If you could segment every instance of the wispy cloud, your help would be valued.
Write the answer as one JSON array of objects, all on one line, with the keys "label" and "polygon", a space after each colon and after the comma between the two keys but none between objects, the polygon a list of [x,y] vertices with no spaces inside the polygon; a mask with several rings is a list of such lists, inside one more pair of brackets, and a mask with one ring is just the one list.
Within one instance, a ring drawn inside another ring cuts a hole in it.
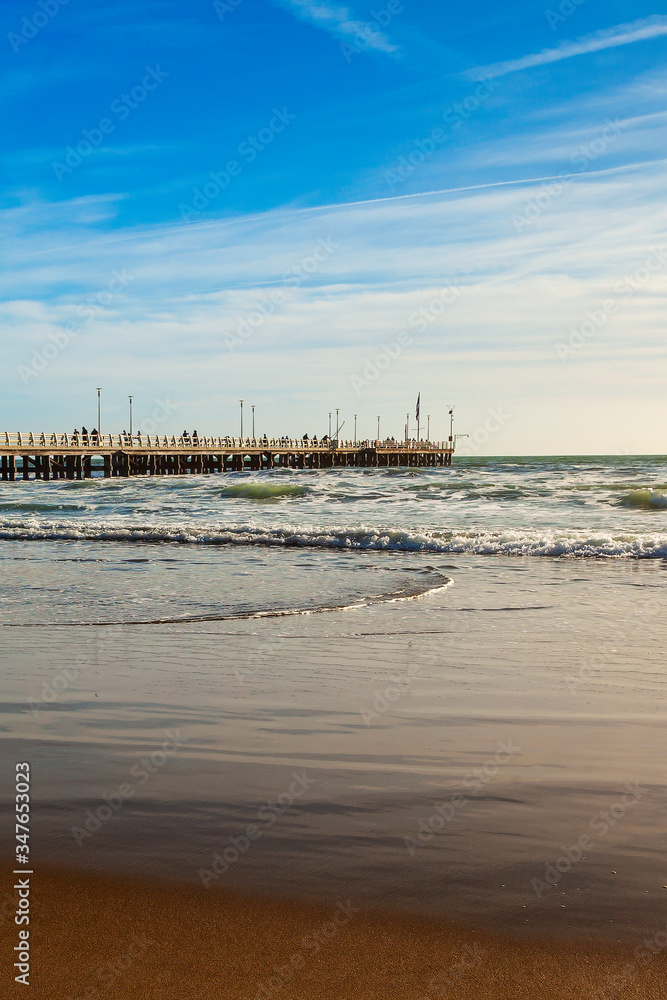
[{"label": "wispy cloud", "polygon": [[602,30],[573,41],[564,43],[558,46],[525,56],[519,59],[505,61],[470,70],[465,75],[472,80],[482,80],[491,76],[495,77],[542,65],[556,62],[574,57],[667,35],[667,17],[659,15],[648,18]]},{"label": "wispy cloud", "polygon": [[[510,220],[542,191],[524,184],[304,210],[284,208],[269,213],[177,227],[134,227],[101,236],[98,224],[80,219],[81,210],[95,213],[94,199],[59,204],[35,203],[0,212],[0,228],[9,216],[11,238],[0,278],[0,326],[3,331],[3,366],[10,372],[27,363],[70,322],[81,324],[81,308],[97,301],[115,272],[132,276],[127,290],[102,306],[69,347],[27,386],[16,377],[2,399],[14,422],[68,426],[91,385],[105,385],[109,425],[122,426],[127,391],[147,405],[159,394],[181,404],[178,421],[217,433],[236,425],[235,397],[248,386],[267,426],[297,434],[310,427],[326,433],[325,399],[353,414],[372,431],[378,413],[387,414],[387,433],[401,433],[398,399],[420,386],[423,399],[442,399],[443,371],[468,403],[465,419],[475,426],[471,406],[512,399],[518,435],[508,447],[528,453],[540,450],[606,452],[626,445],[622,425],[613,423],[621,394],[646,432],[643,449],[660,451],[662,392],[659,375],[664,353],[664,315],[667,304],[667,262],[622,308],[574,364],[560,365],[552,347],[616,292],[615,283],[636,272],[654,247],[663,247],[667,220],[664,166],[658,164],[575,179],[563,198],[518,236]],[[412,337],[409,351],[359,399],[349,379],[405,329]],[[225,337],[236,336],[242,319],[269,302],[269,290],[279,286],[286,299],[236,351],[228,351]],[[320,238],[337,243],[336,251],[297,288],[285,283],[290,267],[312,253]],[[418,315],[449,282],[461,286],[461,297],[423,331],[418,330]],[[571,433],[558,417],[565,410],[573,414]],[[97,211],[107,213],[111,203],[101,200]]]},{"label": "wispy cloud", "polygon": [[369,32],[369,24],[354,19],[349,8],[311,0],[277,0],[278,4],[289,9],[302,19],[310,22],[339,38],[359,37],[363,38],[365,47],[388,53],[398,52],[398,47],[391,42],[384,33],[377,29],[377,25],[373,23]]}]

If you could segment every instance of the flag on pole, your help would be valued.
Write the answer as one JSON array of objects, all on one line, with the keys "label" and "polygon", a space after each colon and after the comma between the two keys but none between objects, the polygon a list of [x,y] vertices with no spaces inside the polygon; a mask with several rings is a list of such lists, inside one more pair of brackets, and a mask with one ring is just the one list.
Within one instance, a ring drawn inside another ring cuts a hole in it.
[{"label": "flag on pole", "polygon": [[420,392],[418,395],[416,406],[416,421],[419,422],[420,416]]}]

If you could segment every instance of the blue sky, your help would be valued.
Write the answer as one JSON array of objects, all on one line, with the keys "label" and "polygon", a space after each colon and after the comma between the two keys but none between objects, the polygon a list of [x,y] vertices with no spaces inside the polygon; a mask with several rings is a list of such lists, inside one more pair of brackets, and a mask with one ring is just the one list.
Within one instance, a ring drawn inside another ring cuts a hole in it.
[{"label": "blue sky", "polygon": [[170,403],[159,430],[229,433],[238,428],[238,397],[256,405],[258,432],[323,434],[329,411],[338,407],[349,431],[357,412],[359,434],[373,434],[380,414],[383,433],[399,435],[419,391],[435,437],[445,434],[447,405],[455,401],[458,429],[474,436],[461,446],[474,454],[664,452],[665,310],[667,295],[667,219],[664,176],[667,16],[642,2],[483,3],[455,9],[426,0],[338,3],[287,0],[100,2],[95,0],[5,0],[0,11],[3,87],[0,332],[5,377],[0,422],[6,429],[66,429],[96,420],[96,386],[103,386],[105,431],[125,427],[128,393],[135,397],[135,424],[150,423],[161,400]]}]

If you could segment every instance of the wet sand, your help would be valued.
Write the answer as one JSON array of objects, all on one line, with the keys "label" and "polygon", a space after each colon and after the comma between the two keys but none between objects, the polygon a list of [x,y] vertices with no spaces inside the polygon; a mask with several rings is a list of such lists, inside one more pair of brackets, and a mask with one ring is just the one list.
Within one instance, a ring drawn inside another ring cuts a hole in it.
[{"label": "wet sand", "polygon": [[[30,761],[34,986],[0,994],[66,1000],[117,998],[410,998],[650,1000],[664,995],[667,905],[662,855],[667,809],[660,741],[667,715],[667,684],[662,667],[667,592],[658,567],[521,561],[497,563],[463,560],[440,567],[456,577],[455,589],[403,604],[375,606],[342,615],[275,621],[91,628],[10,629],[3,634],[4,701],[0,706],[0,736],[6,761]],[[0,779],[0,813],[12,830],[13,768]],[[0,922],[8,957],[18,937],[1,889]],[[221,853],[229,863],[213,880],[201,878]],[[344,921],[348,898],[361,911]]]},{"label": "wet sand", "polygon": [[[279,997],[289,1000],[378,1000],[382,998],[433,1000],[452,998],[495,1000],[612,1000],[656,1000],[663,997],[667,957],[654,942],[655,956],[645,948],[639,959],[627,948],[520,941],[452,927],[427,919],[350,910],[348,899],[312,905],[100,876],[44,871],[33,877],[31,935],[33,966],[29,995],[37,1000],[84,1000],[138,998],[145,1000],[228,1000]],[[12,948],[17,929],[6,917],[2,924],[4,954]],[[18,985],[2,996],[28,996],[26,988]],[[11,886],[11,872],[3,870],[4,885]]]},{"label": "wet sand", "polygon": [[[516,936],[635,947],[665,927],[667,899],[662,859],[667,818],[661,740],[667,715],[667,683],[662,666],[667,593],[659,566],[528,561],[483,562],[481,558],[438,567],[456,578],[455,588],[417,601],[299,619],[139,627],[9,629],[2,633],[4,702],[0,706],[0,735],[5,760],[31,763],[31,835],[39,866],[204,887],[201,874],[222,853],[229,863],[208,889],[316,902],[352,896],[372,910],[437,919]],[[0,813],[10,825],[13,795],[8,767],[0,784]],[[262,834],[239,852],[233,846],[251,825]]]}]

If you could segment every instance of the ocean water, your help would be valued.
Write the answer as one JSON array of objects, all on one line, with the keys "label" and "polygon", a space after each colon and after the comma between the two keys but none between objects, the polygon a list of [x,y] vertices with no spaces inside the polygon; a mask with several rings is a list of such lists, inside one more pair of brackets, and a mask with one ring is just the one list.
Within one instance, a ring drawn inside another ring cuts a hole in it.
[{"label": "ocean water", "polygon": [[0,619],[1,623],[149,620],[345,607],[364,601],[414,596],[450,582],[438,567],[450,555],[652,559],[667,559],[667,458],[458,459],[451,469],[290,471],[222,476],[0,484]]},{"label": "ocean water", "polygon": [[[458,459],[452,469],[287,471],[219,476],[0,485],[0,738],[5,759],[31,760],[34,774],[34,834],[41,863],[184,880],[218,888],[355,901],[364,905],[434,914],[445,919],[513,931],[640,942],[664,926],[664,729],[667,718],[664,623],[667,612],[667,458]],[[0,804],[8,810],[11,801],[5,775]],[[245,835],[250,824],[261,832],[252,842]]]}]

